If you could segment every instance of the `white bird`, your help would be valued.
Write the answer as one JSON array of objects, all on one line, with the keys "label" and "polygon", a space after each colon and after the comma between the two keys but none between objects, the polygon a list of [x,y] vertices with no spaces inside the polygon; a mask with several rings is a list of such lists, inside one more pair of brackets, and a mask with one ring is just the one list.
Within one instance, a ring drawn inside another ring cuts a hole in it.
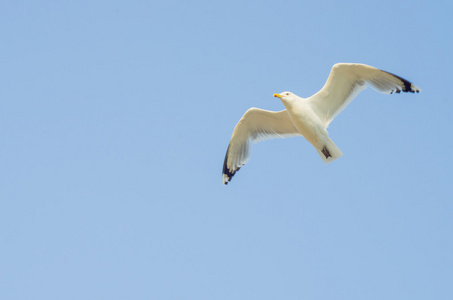
[{"label": "white bird", "polygon": [[366,89],[367,85],[379,92],[386,94],[405,92],[421,92],[420,88],[405,79],[391,73],[363,64],[339,63],[334,65],[324,86],[319,92],[308,98],[302,98],[290,92],[285,92],[273,95],[282,101],[286,109],[278,112],[264,110],[257,108],[249,108],[237,124],[233,132],[226,154],[223,167],[223,184],[227,184],[239,169],[249,160],[251,148],[250,142],[256,143],[265,140],[298,136],[302,136],[313,145],[324,162],[329,163],[342,156],[342,152],[331,140],[326,129],[335,117],[362,91]]}]

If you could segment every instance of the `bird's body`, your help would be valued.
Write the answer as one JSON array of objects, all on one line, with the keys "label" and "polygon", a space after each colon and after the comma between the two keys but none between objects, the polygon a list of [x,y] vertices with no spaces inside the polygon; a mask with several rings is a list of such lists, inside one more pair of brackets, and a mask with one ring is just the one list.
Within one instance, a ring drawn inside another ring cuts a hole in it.
[{"label": "bird's body", "polygon": [[286,110],[275,112],[254,108],[249,109],[243,116],[234,129],[224,161],[223,172],[223,183],[227,184],[238,170],[247,162],[250,156],[250,142],[257,142],[270,139],[297,136],[302,136],[313,145],[324,162],[328,163],[342,156],[342,152],[332,141],[328,135],[327,128],[333,119],[362,91],[369,85],[374,89],[382,93],[388,94],[404,92],[420,92],[419,88],[410,82],[396,75],[362,64],[347,64],[341,63],[333,66],[330,74],[324,87],[317,93],[310,97],[305,99],[287,91],[273,96],[280,98]]},{"label": "bird's body", "polygon": [[338,148],[331,140],[328,135],[327,128],[325,124],[314,110],[310,101],[302,98],[289,92],[284,92],[283,94],[288,93],[290,97],[280,97],[292,122],[299,132],[308,142],[312,144],[325,163],[328,163],[342,156],[342,152]]},{"label": "bird's body", "polygon": [[313,110],[309,102],[304,99],[295,95],[294,99],[288,100],[282,100],[283,103],[289,115],[291,120],[298,130],[301,135],[316,148],[320,146],[327,137],[328,139],[328,134],[326,129],[323,123],[316,113]]}]

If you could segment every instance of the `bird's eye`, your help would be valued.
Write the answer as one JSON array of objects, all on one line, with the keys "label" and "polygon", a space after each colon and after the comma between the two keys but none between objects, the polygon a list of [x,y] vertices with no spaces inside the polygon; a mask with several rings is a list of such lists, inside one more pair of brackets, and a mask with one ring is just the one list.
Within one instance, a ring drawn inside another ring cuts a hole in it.
[{"label": "bird's eye", "polygon": [[286,95],[289,95],[289,93],[286,93]]}]

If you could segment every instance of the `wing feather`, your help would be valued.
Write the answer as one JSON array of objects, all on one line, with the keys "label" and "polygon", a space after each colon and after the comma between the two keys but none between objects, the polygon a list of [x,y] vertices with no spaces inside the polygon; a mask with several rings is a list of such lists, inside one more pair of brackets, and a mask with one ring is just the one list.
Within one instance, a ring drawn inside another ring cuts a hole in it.
[{"label": "wing feather", "polygon": [[277,112],[264,110],[257,108],[250,108],[242,117],[235,127],[226,153],[223,168],[223,183],[227,184],[238,170],[249,160],[251,152],[251,142],[255,143],[266,140],[277,138],[284,138],[296,136],[300,136],[300,134],[292,122],[287,111],[283,110]]},{"label": "wing feather", "polygon": [[340,63],[334,65],[324,86],[320,91],[308,99],[311,105],[314,110],[324,123],[327,126],[361,91],[365,90],[368,85],[377,91],[386,94],[405,92],[418,92],[422,91],[416,85],[397,75],[363,64],[352,64]]}]

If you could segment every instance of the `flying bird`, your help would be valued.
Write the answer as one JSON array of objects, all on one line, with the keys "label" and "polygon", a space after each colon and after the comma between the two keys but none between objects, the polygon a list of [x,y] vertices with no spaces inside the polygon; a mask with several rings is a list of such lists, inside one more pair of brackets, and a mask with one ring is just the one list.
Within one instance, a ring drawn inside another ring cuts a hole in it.
[{"label": "flying bird", "polygon": [[405,79],[396,75],[364,64],[346,63],[339,63],[334,65],[324,86],[320,91],[308,98],[302,98],[290,92],[285,92],[273,95],[281,100],[286,109],[281,111],[270,111],[251,107],[242,117],[235,127],[225,156],[222,173],[223,185],[227,184],[241,167],[248,162],[251,152],[251,142],[255,143],[269,139],[302,136],[312,144],[324,162],[329,163],[342,156],[342,152],[328,136],[327,128],[332,121],[356,96],[368,86],[381,93],[388,94],[406,92],[417,93],[421,91],[419,87]]}]

